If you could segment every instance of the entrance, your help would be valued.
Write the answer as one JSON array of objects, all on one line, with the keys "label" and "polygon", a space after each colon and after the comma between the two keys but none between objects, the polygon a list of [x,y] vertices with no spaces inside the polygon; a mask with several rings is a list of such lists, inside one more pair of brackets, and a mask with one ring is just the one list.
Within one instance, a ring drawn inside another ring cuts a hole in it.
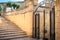
[{"label": "entrance", "polygon": [[[48,12],[45,7],[42,11],[36,10],[33,14],[33,30],[32,35],[33,33],[32,37],[37,39],[48,40],[55,40],[55,7],[52,7],[50,11],[49,9]],[[48,17],[47,15],[48,13]],[[48,19],[49,17],[49,21]],[[47,7],[47,9],[48,9],[48,8]],[[41,9],[40,8],[40,10],[41,10]],[[42,22],[42,23],[41,24],[41,22]]]}]

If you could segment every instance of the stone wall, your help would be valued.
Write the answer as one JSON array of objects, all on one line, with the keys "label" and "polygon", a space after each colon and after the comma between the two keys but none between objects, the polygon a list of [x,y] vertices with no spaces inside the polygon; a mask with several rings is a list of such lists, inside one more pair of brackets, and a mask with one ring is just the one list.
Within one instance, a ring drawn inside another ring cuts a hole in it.
[{"label": "stone wall", "polygon": [[[12,12],[9,12],[12,14],[8,15],[5,15],[4,17],[9,20],[15,24],[20,28],[27,33],[28,36],[32,36],[32,21],[33,9],[32,11],[33,7],[31,4],[31,2],[27,3],[29,4],[28,7],[21,10],[16,11]],[[5,14],[6,14],[6,13],[5,12]]]},{"label": "stone wall", "polygon": [[56,17],[55,15],[56,19],[56,40],[60,40],[60,4],[57,4],[56,7]]}]

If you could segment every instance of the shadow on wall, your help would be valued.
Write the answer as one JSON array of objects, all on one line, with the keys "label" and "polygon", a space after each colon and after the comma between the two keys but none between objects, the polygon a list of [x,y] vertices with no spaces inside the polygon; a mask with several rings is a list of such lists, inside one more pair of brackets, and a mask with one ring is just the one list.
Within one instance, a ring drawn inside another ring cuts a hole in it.
[{"label": "shadow on wall", "polygon": [[32,34],[32,12],[30,12],[25,14],[21,14],[10,16],[12,15],[6,16],[4,17],[6,18],[17,25],[19,27],[24,31],[28,34],[27,35],[31,36]]}]

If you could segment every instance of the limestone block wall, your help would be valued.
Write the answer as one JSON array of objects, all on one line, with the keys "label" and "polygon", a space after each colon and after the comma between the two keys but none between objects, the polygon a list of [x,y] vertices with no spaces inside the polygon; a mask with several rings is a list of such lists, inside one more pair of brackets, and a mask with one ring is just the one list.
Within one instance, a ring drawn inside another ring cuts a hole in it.
[{"label": "limestone block wall", "polygon": [[56,29],[56,40],[60,40],[60,6],[56,6],[56,17],[55,15],[56,19],[56,25],[55,23]]},{"label": "limestone block wall", "polygon": [[[33,9],[32,11],[33,8],[32,5],[29,5],[28,7],[22,10],[16,11],[14,11],[14,14],[12,11],[10,15],[5,15],[4,17],[9,20],[15,24],[20,28],[27,33],[28,36],[32,36],[32,17],[33,11],[32,13]],[[29,4],[30,4],[30,3],[29,2]]]}]

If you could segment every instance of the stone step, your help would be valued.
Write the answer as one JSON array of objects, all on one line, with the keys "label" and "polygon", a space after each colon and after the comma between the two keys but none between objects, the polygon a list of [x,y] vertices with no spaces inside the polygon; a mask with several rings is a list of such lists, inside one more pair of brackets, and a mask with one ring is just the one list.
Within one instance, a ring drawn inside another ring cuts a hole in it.
[{"label": "stone step", "polygon": [[6,37],[7,36],[18,36],[23,35],[23,36],[27,34],[2,34],[0,35],[2,38],[2,36]]},{"label": "stone step", "polygon": [[18,31],[20,30],[0,30],[0,32],[25,32],[22,30]]},{"label": "stone step", "polygon": [[13,30],[15,31],[11,30],[2,30],[1,32],[0,30],[0,34],[27,34],[23,31],[17,31]]},{"label": "stone step", "polygon": [[18,31],[23,31],[21,29],[15,28],[0,28],[0,31],[4,30],[9,31],[10,30],[15,31],[13,30]]},{"label": "stone step", "polygon": [[19,36],[16,35],[14,36],[2,36],[1,35],[0,40],[5,39],[3,40],[7,39],[11,39],[22,38],[29,37],[25,35],[19,35],[21,36],[17,35]]},{"label": "stone step", "polygon": [[3,29],[5,28],[0,28],[0,31],[24,31],[22,30],[17,28],[17,29],[12,28],[8,29],[10,28]]},{"label": "stone step", "polygon": [[23,31],[0,31],[0,35],[2,33],[26,33]]},{"label": "stone step", "polygon": [[[3,22],[0,26],[0,40],[9,40],[7,39],[11,40],[10,39],[23,38],[28,37],[25,32],[24,30],[23,32],[23,30],[12,23],[8,21],[3,18],[1,19]],[[3,24],[3,25],[2,26],[2,24]]]},{"label": "stone step", "polygon": [[21,32],[17,33],[19,32],[3,32],[5,33],[0,33],[0,35],[11,34],[24,34],[27,35],[25,33]]},{"label": "stone step", "polygon": [[9,30],[0,30],[0,39],[7,39],[16,38],[27,37],[26,33],[24,31],[20,30],[21,31]]}]

